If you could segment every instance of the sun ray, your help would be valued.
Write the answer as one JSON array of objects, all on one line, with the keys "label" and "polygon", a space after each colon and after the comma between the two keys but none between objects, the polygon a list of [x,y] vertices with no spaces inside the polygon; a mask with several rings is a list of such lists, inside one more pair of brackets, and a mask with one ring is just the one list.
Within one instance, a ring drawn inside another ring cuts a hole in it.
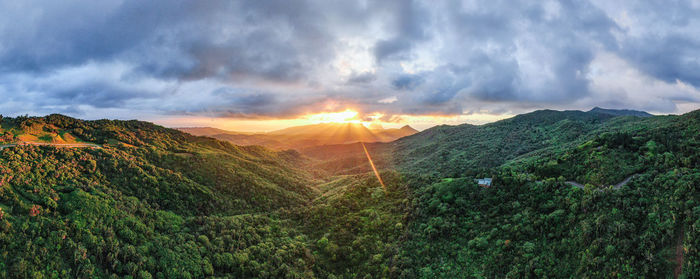
[{"label": "sun ray", "polygon": [[369,162],[373,171],[384,190],[386,191],[386,187],[378,171],[375,166],[371,157],[363,141],[361,144],[363,148]]}]

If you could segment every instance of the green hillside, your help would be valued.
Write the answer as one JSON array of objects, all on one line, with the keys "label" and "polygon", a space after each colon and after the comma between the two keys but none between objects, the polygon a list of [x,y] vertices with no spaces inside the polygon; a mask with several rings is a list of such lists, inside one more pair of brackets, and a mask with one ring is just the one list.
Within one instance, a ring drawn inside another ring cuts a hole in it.
[{"label": "green hillside", "polygon": [[397,140],[397,161],[407,172],[424,171],[433,172],[441,175],[458,177],[467,172],[473,172],[499,166],[508,161],[532,152],[555,146],[559,147],[572,146],[577,142],[583,140],[597,128],[602,126],[614,116],[606,114],[589,113],[578,111],[561,111],[543,110],[480,126],[465,124],[457,126],[438,126],[424,131],[418,134]]},{"label": "green hillside", "polygon": [[[564,111],[539,111],[482,126],[437,127],[398,141],[397,160],[415,192],[417,206],[412,214],[413,222],[402,250],[402,268],[406,277],[435,278],[567,277],[598,278],[621,277],[673,277],[675,270],[682,265],[682,274],[689,278],[699,270],[700,206],[700,110],[680,116],[634,117],[618,117],[592,112]],[[477,187],[474,178],[493,177],[492,188]],[[582,190],[564,181],[573,181],[587,185]],[[614,188],[609,186],[628,178],[630,183]]]},{"label": "green hillside", "polygon": [[[389,274],[388,262],[398,253],[392,249],[403,231],[400,223],[405,210],[394,206],[405,203],[405,191],[384,195],[374,176],[363,174],[347,177],[326,177],[318,181],[308,171],[311,161],[294,151],[274,151],[256,146],[242,147],[205,137],[197,137],[141,121],[83,121],[59,115],[44,117],[3,118],[1,124],[17,139],[58,130],[75,136],[77,142],[88,142],[95,145],[65,148],[60,145],[7,145],[0,153],[0,270],[0,278],[201,278],[206,277],[249,278],[292,278],[331,277],[352,278],[369,274]],[[386,180],[391,189],[401,186],[399,177]]]},{"label": "green hillside", "polygon": [[[243,148],[211,139],[195,137],[148,123],[135,121],[82,121],[56,115],[43,118],[3,119],[19,126],[51,125],[70,132],[82,140],[104,145],[101,149],[22,146],[3,149],[0,158],[0,200],[4,215],[1,221],[0,246],[4,247],[0,262],[0,277],[38,278],[43,277],[84,278],[118,276],[178,278],[197,278],[217,274],[262,274],[263,267],[237,266],[255,260],[264,264],[272,255],[294,264],[305,255],[304,240],[284,221],[268,216],[277,209],[296,207],[309,202],[313,192],[309,177],[294,167],[301,158],[297,154],[271,151],[256,147]],[[280,273],[303,274],[310,271],[304,262],[279,269]],[[290,251],[278,251],[277,247],[290,246]],[[241,256],[250,259],[241,264]],[[230,254],[233,246],[238,253]]]},{"label": "green hillside", "polygon": [[[700,110],[679,116],[638,117],[612,111],[536,111],[486,125],[438,126],[391,143],[366,144],[386,186],[379,185],[360,144],[318,146],[297,151],[276,151],[256,146],[243,147],[206,137],[199,137],[140,121],[84,121],[62,116],[1,118],[4,139],[0,156],[0,278],[543,278],[642,278],[693,277],[700,269],[700,125]],[[474,178],[494,178],[490,189],[476,185]],[[64,147],[59,139],[80,145]]]}]

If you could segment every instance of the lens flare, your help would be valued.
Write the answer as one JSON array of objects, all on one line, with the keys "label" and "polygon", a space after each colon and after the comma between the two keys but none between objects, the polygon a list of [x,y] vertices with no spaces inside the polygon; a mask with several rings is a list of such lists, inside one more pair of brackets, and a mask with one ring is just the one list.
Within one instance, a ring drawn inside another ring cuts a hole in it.
[{"label": "lens flare", "polygon": [[380,176],[379,172],[378,172],[364,143],[365,142],[361,142],[361,144],[363,148],[368,160],[370,164],[372,169],[381,185],[386,192],[386,187],[383,181]]}]

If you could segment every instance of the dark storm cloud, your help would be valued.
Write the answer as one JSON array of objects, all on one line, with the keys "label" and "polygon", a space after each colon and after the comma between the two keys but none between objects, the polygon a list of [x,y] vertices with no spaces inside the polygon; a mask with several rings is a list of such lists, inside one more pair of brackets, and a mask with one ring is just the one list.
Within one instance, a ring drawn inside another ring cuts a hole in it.
[{"label": "dark storm cloud", "polygon": [[90,108],[98,115],[83,115],[99,119],[99,110],[146,111],[157,114],[201,114],[237,117],[286,117],[325,109],[321,102],[348,103],[362,111],[392,114],[455,114],[483,110],[497,113],[542,108],[586,108],[590,106],[624,106],[668,112],[678,111],[677,102],[698,103],[700,82],[700,6],[694,2],[560,1],[321,1],[314,0],[274,1],[77,1],[61,2],[0,0],[0,98],[0,109],[7,113],[77,112]]}]

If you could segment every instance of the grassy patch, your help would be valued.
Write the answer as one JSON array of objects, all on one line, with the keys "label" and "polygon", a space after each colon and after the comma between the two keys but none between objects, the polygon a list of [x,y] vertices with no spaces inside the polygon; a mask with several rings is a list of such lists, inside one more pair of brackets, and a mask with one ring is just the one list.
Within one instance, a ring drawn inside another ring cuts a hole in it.
[{"label": "grassy patch", "polygon": [[39,136],[38,139],[43,142],[47,142],[50,143],[54,141],[54,137],[52,135],[46,134],[45,135]]}]

